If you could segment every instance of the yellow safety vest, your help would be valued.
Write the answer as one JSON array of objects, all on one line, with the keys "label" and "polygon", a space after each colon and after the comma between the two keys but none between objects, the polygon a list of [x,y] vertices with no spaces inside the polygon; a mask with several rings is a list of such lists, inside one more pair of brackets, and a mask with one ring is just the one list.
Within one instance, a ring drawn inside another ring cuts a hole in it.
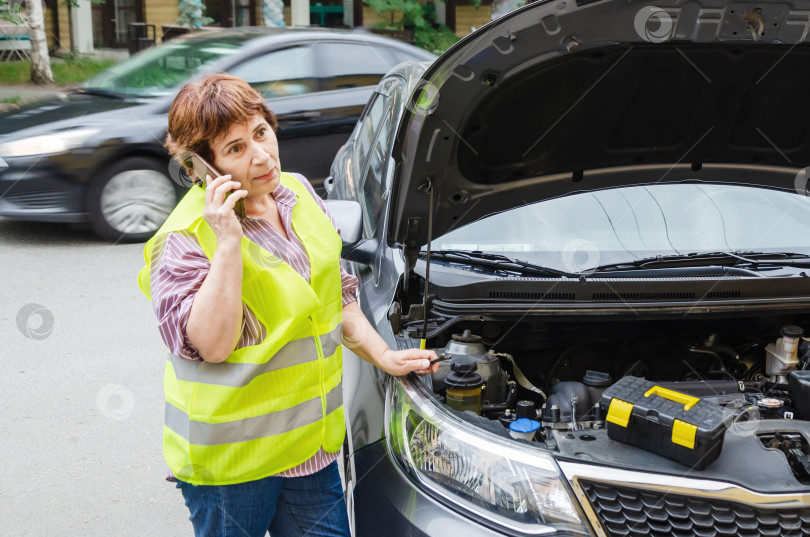
[{"label": "yellow safety vest", "polygon": [[[243,299],[265,328],[268,335],[260,344],[237,349],[223,363],[195,363],[171,355],[167,360],[164,377],[165,407],[164,456],[175,477],[192,484],[221,485],[246,482],[270,476],[301,464],[323,447],[326,452],[338,452],[345,436],[342,400],[342,357],[341,336],[342,297],[340,267],[341,240],[330,221],[303,185],[294,177],[283,172],[280,183],[294,191],[298,198],[292,214],[292,227],[305,248],[311,264],[311,277],[309,283],[288,265],[244,236],[241,243]],[[217,245],[215,234],[203,218],[204,190],[192,187],[144,249],[146,265],[139,274],[139,285],[150,301],[150,267],[154,242],[172,231],[188,230],[195,235],[207,257],[212,260]]]}]

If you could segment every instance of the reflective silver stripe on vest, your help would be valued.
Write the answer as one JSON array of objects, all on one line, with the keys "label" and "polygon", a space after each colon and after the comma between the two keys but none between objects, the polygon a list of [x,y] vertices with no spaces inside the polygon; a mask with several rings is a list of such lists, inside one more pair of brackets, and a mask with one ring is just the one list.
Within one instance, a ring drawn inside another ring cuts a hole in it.
[{"label": "reflective silver stripe on vest", "polygon": [[[317,359],[317,351],[313,337],[308,337],[289,342],[283,347],[268,361],[260,364],[224,362],[220,363],[202,362],[194,362],[170,355],[168,359],[172,364],[177,380],[233,387],[241,387],[245,386],[258,376],[265,373],[306,363]],[[320,336],[324,357],[328,357],[335,353],[341,341],[341,325],[339,325],[329,333]]]},{"label": "reflective silver stripe on vest", "polygon": [[[230,444],[282,434],[316,422],[324,417],[320,397],[316,397],[290,408],[255,417],[223,423],[208,423],[190,420],[187,413],[168,402],[165,405],[165,425],[193,445],[209,445]],[[342,403],[342,381],[326,395],[328,414],[340,407]]]}]

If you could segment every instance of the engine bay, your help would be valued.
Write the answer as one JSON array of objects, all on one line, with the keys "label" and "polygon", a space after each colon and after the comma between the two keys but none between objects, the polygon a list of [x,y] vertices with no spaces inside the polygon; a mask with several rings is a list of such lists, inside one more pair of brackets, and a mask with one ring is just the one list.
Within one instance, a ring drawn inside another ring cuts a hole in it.
[{"label": "engine bay", "polygon": [[[616,442],[605,433],[608,428],[618,429],[610,397],[605,399],[605,392],[631,378],[650,380],[667,399],[690,398],[722,411],[725,458],[713,463],[708,459],[707,472],[722,471],[740,463],[737,457],[758,457],[762,450],[781,466],[783,485],[810,484],[810,340],[804,338],[803,319],[776,316],[765,323],[761,318],[655,320],[630,322],[606,321],[580,322],[525,321],[519,324],[486,320],[455,324],[451,333],[442,333],[430,341],[441,361],[438,371],[425,379],[438,400],[462,418],[495,433],[552,450],[564,457],[648,470],[650,466],[683,472],[688,467],[653,455],[673,458],[647,446],[646,451]],[[657,410],[644,410],[643,418],[655,424],[667,421]],[[669,431],[659,434],[668,442]],[[780,473],[770,469],[771,478]]]}]

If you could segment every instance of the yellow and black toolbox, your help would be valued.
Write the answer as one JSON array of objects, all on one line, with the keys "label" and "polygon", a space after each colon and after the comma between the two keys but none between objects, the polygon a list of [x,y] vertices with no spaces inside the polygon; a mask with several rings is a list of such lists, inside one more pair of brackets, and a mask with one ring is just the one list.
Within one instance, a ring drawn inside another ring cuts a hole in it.
[{"label": "yellow and black toolbox", "polygon": [[600,403],[607,422],[608,436],[612,439],[635,446],[677,461],[692,468],[701,469],[718,457],[721,451],[726,425],[726,413],[722,406],[686,394],[661,387],[652,382],[632,376],[626,376],[604,391]]}]

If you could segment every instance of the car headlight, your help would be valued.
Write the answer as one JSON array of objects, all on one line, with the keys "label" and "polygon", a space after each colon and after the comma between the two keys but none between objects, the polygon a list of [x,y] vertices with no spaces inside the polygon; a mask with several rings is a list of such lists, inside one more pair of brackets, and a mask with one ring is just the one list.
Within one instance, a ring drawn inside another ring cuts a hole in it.
[{"label": "car headlight", "polygon": [[82,145],[88,139],[99,132],[99,129],[75,129],[57,133],[30,137],[7,142],[0,146],[0,157],[19,157],[61,153]]},{"label": "car headlight", "polygon": [[584,535],[591,535],[553,457],[539,448],[522,445],[475,428],[435,406],[425,394],[420,394],[421,387],[406,378],[391,380],[386,397],[386,433],[389,449],[404,471],[411,476],[422,486],[466,511],[506,528],[526,534],[546,534],[558,531]]}]

